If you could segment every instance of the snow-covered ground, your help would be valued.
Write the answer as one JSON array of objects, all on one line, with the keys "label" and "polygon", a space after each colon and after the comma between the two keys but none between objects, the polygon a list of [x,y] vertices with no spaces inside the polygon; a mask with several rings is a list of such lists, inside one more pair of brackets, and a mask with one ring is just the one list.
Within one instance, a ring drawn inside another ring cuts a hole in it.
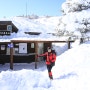
[{"label": "snow-covered ground", "polygon": [[[90,42],[86,42],[86,43],[79,45],[76,46],[71,49],[67,50],[63,53],[62,54],[57,56],[56,64],[55,65],[52,70],[54,78],[53,82],[52,80],[51,82],[50,79],[48,77],[46,66],[44,61],[38,62],[38,69],[34,69],[34,63],[28,64],[14,64],[14,70],[10,70],[9,68],[9,64],[1,65],[0,66],[0,90],[90,90],[90,69],[89,71],[90,65]],[[60,51],[58,48],[57,50],[58,54]],[[61,52],[63,52],[63,51],[62,46],[61,48]],[[73,46],[75,46],[74,44]]]}]

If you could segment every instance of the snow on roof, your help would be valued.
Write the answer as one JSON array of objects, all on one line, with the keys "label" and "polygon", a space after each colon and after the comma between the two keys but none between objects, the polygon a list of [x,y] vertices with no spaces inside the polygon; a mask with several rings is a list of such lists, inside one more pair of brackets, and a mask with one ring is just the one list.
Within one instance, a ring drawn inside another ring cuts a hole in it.
[{"label": "snow on roof", "polygon": [[[55,39],[53,40],[60,39],[50,34],[47,33],[55,33],[55,29],[58,23],[59,23],[59,18],[61,17],[43,17],[36,19],[30,19],[23,17],[11,17],[13,18],[5,19],[5,18],[1,20],[9,21],[8,20],[10,21],[11,20],[15,26],[19,29],[18,32],[19,33],[11,33],[11,36],[0,36],[0,42],[5,41],[3,42],[8,41],[9,41],[13,39],[13,40],[17,39],[15,40],[20,39],[18,40],[22,39],[20,40],[25,39],[23,40],[27,39],[25,40],[29,39],[31,40],[31,39],[35,40],[34,39],[38,40],[42,39],[46,40],[44,39],[51,40]],[[38,32],[42,34],[39,35],[33,35],[25,34],[25,32]]]}]

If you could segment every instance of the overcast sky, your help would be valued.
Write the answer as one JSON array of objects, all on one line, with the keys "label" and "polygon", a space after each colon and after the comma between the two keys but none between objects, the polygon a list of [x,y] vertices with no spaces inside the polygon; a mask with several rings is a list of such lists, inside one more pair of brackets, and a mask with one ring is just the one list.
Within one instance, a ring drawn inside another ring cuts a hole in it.
[{"label": "overcast sky", "polygon": [[34,14],[40,16],[46,15],[45,16],[47,15],[52,16],[60,16],[61,14],[61,10],[60,12],[62,3],[66,1],[67,0],[0,0],[0,18],[5,17],[9,17],[23,15],[30,15]]}]

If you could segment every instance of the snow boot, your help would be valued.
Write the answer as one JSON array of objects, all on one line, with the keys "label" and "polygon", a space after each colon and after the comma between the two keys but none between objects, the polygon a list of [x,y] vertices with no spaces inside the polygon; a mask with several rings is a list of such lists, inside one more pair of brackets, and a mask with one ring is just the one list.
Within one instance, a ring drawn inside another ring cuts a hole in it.
[{"label": "snow boot", "polygon": [[53,76],[49,76],[50,79],[53,80]]},{"label": "snow boot", "polygon": [[49,72],[49,78],[53,80],[52,72]]}]

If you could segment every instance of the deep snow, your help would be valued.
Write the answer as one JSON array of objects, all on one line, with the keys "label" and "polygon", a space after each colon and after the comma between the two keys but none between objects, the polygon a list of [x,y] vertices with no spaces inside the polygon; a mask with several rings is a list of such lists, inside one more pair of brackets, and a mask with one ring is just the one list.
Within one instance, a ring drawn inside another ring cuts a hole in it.
[{"label": "deep snow", "polygon": [[28,64],[14,64],[14,69],[13,71],[9,69],[9,64],[1,65],[0,66],[0,72],[1,70],[0,77],[0,90],[90,90],[90,84],[89,86],[90,76],[90,69],[89,71],[90,65],[90,54],[89,56],[90,50],[90,42],[85,43],[80,45],[77,45],[77,47],[73,47],[73,48],[68,50],[61,54],[62,55],[57,56],[56,64],[52,71],[53,72],[54,80],[52,81],[49,80],[46,67],[45,64],[45,62],[43,61],[38,62],[38,69],[34,69],[34,63]]}]

